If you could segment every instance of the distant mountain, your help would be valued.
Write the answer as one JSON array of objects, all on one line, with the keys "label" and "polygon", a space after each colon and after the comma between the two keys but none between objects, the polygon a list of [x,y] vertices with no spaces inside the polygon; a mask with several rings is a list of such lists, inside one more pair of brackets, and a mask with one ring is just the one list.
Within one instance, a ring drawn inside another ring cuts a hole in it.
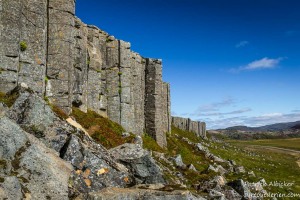
[{"label": "distant mountain", "polygon": [[222,130],[235,131],[242,131],[253,132],[270,131],[283,131],[293,129],[300,129],[300,121],[295,121],[297,122],[279,123],[273,124],[259,127],[255,127],[241,126],[237,126],[229,127]]}]

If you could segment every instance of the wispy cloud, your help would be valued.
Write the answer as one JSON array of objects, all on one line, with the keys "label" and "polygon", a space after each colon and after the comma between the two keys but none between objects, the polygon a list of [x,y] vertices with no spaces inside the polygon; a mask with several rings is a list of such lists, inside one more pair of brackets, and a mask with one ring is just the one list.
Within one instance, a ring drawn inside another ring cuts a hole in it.
[{"label": "wispy cloud", "polygon": [[220,108],[233,105],[236,101],[231,97],[226,97],[228,98],[225,98],[221,101],[208,104],[200,106],[196,111],[195,114],[197,114],[205,112],[211,112],[218,111]]},{"label": "wispy cloud", "polygon": [[246,71],[251,71],[263,69],[273,69],[277,67],[278,67],[279,63],[284,59],[283,57],[275,58],[271,58],[265,57],[261,59],[253,61],[245,66],[240,67],[238,68],[234,68],[230,69],[230,72],[237,73],[237,72]]},{"label": "wispy cloud", "polygon": [[252,127],[256,127],[261,126],[278,123],[291,122],[300,120],[300,113],[267,113],[257,116],[249,117],[243,116],[224,118],[220,118],[216,119],[208,118],[202,119],[203,121],[205,120],[209,129],[228,128],[226,127],[244,125]]},{"label": "wispy cloud", "polygon": [[239,48],[247,46],[249,43],[250,42],[243,40],[245,41],[241,41],[234,46],[237,48]]},{"label": "wispy cloud", "polygon": [[245,109],[241,109],[228,112],[217,112],[203,113],[200,115],[205,116],[218,116],[223,117],[227,115],[235,115],[244,113],[252,111],[252,109],[250,108],[243,108]]}]

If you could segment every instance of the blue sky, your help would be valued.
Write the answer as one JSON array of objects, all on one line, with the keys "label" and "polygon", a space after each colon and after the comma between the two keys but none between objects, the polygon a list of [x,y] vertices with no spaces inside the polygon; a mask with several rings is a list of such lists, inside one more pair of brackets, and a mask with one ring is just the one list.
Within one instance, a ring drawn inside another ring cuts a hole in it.
[{"label": "blue sky", "polygon": [[222,128],[235,125],[257,126],[274,123],[300,120],[300,77],[300,1],[294,0],[277,1],[271,0],[147,0],[77,0],[76,15],[86,23],[95,25],[119,39],[131,42],[133,50],[140,53],[143,57],[159,58],[163,59],[163,74],[164,80],[171,83],[172,107],[173,115],[191,118],[195,120],[206,121],[209,129]]}]

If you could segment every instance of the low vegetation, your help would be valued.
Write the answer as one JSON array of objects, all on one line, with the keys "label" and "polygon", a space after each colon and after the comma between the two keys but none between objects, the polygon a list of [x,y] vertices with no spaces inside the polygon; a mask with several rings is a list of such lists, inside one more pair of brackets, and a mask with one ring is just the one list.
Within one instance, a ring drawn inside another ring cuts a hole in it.
[{"label": "low vegetation", "polygon": [[[209,149],[213,153],[225,159],[231,159],[235,160],[237,164],[245,167],[247,171],[252,171],[256,174],[256,179],[264,178],[268,183],[283,182],[289,183],[293,183],[293,187],[266,187],[267,191],[276,192],[287,194],[291,192],[300,193],[300,166],[295,162],[300,158],[298,153],[298,157],[294,155],[286,154],[288,153],[274,151],[270,149],[265,149],[257,148],[252,146],[253,143],[259,143],[259,141],[251,141],[253,142],[245,141],[230,141],[230,144],[226,143],[214,143],[213,147]],[[265,146],[267,143],[270,147],[273,144],[280,146],[280,140],[275,140],[275,142],[271,142],[274,140],[266,140],[268,141],[262,142]],[[287,146],[287,141],[282,142],[282,146]],[[248,179],[247,177],[243,177],[244,181]],[[234,174],[231,179],[235,179]]]},{"label": "low vegetation", "polygon": [[4,103],[6,106],[11,107],[14,103],[18,97],[20,95],[16,92],[11,93],[13,94],[7,94],[0,92],[0,102]]},{"label": "low vegetation", "polygon": [[71,116],[75,118],[77,122],[83,126],[87,131],[91,137],[104,146],[109,149],[123,144],[126,143],[132,143],[134,140],[135,136],[131,133],[129,137],[123,137],[122,134],[126,131],[120,125],[108,119],[101,116],[95,112],[90,110],[87,111],[87,113],[83,112],[77,108],[73,108]]},{"label": "low vegetation", "polygon": [[291,138],[289,139],[276,139],[260,140],[242,141],[231,141],[232,144],[236,144],[253,145],[268,146],[281,148],[285,148],[289,149],[298,150],[300,151],[300,138]]},{"label": "low vegetation", "polygon": [[20,44],[20,50],[22,51],[26,51],[27,47],[27,43],[25,41],[21,41]]}]

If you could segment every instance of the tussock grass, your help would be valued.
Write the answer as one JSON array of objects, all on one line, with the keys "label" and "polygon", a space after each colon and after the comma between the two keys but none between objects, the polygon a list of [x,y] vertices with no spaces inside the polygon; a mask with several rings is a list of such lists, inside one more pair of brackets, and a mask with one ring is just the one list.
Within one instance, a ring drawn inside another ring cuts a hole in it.
[{"label": "tussock grass", "polygon": [[95,112],[90,110],[87,111],[87,113],[83,112],[77,108],[73,108],[71,116],[73,116],[79,124],[81,124],[87,131],[92,138],[96,141],[104,146],[109,149],[121,145],[125,143],[133,143],[135,137],[132,133],[129,137],[124,138],[121,133],[125,132],[125,131],[122,126],[108,119],[101,116]]}]

